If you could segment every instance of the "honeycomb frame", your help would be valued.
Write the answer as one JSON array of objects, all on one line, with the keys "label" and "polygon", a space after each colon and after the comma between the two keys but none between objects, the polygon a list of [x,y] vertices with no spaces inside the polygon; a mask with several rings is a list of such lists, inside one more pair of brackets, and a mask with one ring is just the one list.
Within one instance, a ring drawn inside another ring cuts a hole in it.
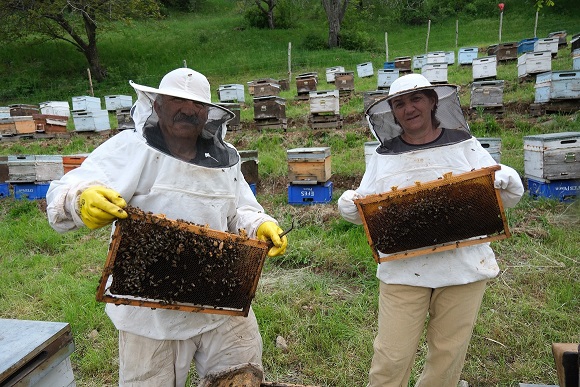
[{"label": "honeycomb frame", "polygon": [[497,165],[455,175],[450,172],[439,179],[423,183],[417,182],[412,186],[401,189],[394,187],[388,192],[370,195],[363,198],[354,200],[362,220],[366,236],[376,263],[400,259],[508,238],[510,233],[502,201],[498,190],[494,188],[495,171],[501,168]]},{"label": "honeycomb frame", "polygon": [[270,247],[268,243],[242,235],[219,231],[181,220],[171,220],[163,216],[145,212],[133,207],[127,207],[128,217],[116,221],[107,257],[97,290],[96,300],[107,303],[193,312],[247,316],[251,305],[268,251]]}]

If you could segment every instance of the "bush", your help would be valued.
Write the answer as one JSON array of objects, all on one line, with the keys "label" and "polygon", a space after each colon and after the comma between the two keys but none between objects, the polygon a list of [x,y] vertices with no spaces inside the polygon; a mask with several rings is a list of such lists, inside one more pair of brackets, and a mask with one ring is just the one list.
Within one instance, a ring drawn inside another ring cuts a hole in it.
[{"label": "bush", "polygon": [[300,45],[303,49],[312,51],[328,49],[328,43],[325,37],[323,37],[314,32],[309,32],[302,41]]},{"label": "bush", "polygon": [[347,30],[343,29],[339,37],[339,47],[347,50],[358,51],[373,51],[377,50],[376,43],[374,39],[367,32],[359,30]]}]

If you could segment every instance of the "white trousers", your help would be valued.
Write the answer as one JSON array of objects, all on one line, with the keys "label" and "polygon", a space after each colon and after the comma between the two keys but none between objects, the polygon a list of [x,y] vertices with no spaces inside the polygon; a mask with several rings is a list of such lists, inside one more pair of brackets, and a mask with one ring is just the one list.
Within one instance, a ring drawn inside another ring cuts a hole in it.
[{"label": "white trousers", "polygon": [[196,370],[201,379],[214,374],[218,374],[228,370],[233,370],[250,364],[262,370],[262,341],[254,313],[251,309],[248,317],[233,316],[217,328],[186,340],[155,340],[119,330],[119,386],[136,387],[181,387],[185,385],[192,361],[195,361]]},{"label": "white trousers", "polygon": [[369,374],[369,387],[407,387],[419,342],[425,327],[425,319],[429,316],[426,328],[427,354],[422,373],[415,387],[457,387],[468,347],[486,286],[486,280],[474,283],[433,289],[429,288],[400,285],[387,285],[381,281],[380,286],[378,332],[374,342],[374,353]]}]

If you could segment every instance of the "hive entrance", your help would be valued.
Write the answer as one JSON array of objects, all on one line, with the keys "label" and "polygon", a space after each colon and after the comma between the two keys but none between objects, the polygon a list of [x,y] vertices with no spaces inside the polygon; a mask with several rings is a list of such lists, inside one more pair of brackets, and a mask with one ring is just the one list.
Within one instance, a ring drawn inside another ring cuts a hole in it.
[{"label": "hive entrance", "polygon": [[238,235],[218,231],[183,221],[175,221],[151,214],[132,207],[128,207],[129,218],[117,221],[97,296],[97,300],[112,303],[200,312],[239,315],[247,315],[268,249],[267,243]]},{"label": "hive entrance", "polygon": [[491,167],[454,176],[450,176],[434,181],[378,195],[371,195],[355,201],[364,224],[366,235],[377,262],[404,258],[494,240],[506,238],[509,234],[502,203],[497,190],[493,187],[494,171],[500,167]]}]

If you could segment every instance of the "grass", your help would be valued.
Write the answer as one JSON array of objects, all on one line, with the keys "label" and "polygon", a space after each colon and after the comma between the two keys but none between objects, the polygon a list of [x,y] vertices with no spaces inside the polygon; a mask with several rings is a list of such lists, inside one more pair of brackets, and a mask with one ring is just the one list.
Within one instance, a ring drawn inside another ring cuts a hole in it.
[{"label": "grass", "polygon": [[[376,89],[377,77],[355,78],[355,96],[340,103],[345,123],[341,130],[311,130],[307,123],[309,103],[294,101],[295,89],[282,92],[290,125],[288,131],[252,131],[253,109],[249,93],[241,110],[242,128],[226,136],[238,149],[258,149],[260,181],[257,198],[284,228],[295,222],[287,254],[267,260],[253,305],[264,341],[264,363],[268,381],[342,387],[365,386],[376,328],[377,294],[376,267],[362,227],[341,220],[335,203],[344,190],[358,184],[364,170],[364,143],[375,140],[362,120],[363,91]],[[513,237],[492,244],[500,266],[500,275],[489,283],[462,376],[472,386],[517,386],[519,382],[558,384],[551,347],[552,342],[579,342],[580,279],[580,202],[562,203],[547,199],[533,200],[526,194],[516,208],[506,211]],[[0,203],[0,317],[70,322],[76,347],[72,360],[78,386],[112,386],[117,384],[117,333],[94,296],[108,248],[108,230],[83,230],[58,235],[47,224],[42,201],[20,201],[5,197]],[[376,70],[385,59],[381,47],[372,52],[310,51],[300,47],[307,30],[324,35],[323,22],[304,29],[309,20],[300,20],[301,28],[279,31],[261,31],[245,27],[239,14],[177,15],[163,22],[139,22],[103,36],[101,47],[103,58],[109,65],[110,79],[95,86],[95,95],[132,94],[126,80],[154,86],[165,72],[186,62],[208,74],[215,93],[219,84],[243,83],[263,77],[286,78],[288,41],[292,41],[293,74],[314,71],[319,72],[319,90],[334,89],[324,82],[325,67],[341,65],[352,71],[357,63],[372,61]],[[38,46],[7,44],[2,47],[0,104],[33,103],[49,100],[69,100],[72,95],[85,95],[87,88],[83,61],[67,45],[53,44]],[[529,116],[524,109],[510,109],[500,118],[480,110],[468,118],[475,137],[499,137],[502,142],[502,161],[524,175],[523,139],[525,135],[580,130],[580,114]],[[288,205],[286,192],[287,148],[330,146],[334,188],[332,202],[303,207]],[[0,155],[90,153],[104,138],[75,136],[68,140],[44,140],[0,141]],[[389,27],[390,58],[424,53],[424,27]],[[504,102],[509,107],[529,104],[534,98],[533,83],[518,83],[515,62],[498,66],[498,78],[505,79]],[[497,41],[496,19],[460,22],[460,45],[484,47]],[[432,26],[430,50],[453,50],[455,19]],[[505,16],[504,41],[530,37],[530,18]],[[579,18],[544,14],[538,34],[565,29],[572,32]],[[450,66],[449,81],[461,85],[461,106],[469,107],[470,67]],[[570,69],[571,58],[564,49],[552,63],[554,69]],[[417,378],[427,349],[422,341],[411,381]],[[368,22],[369,31],[382,46],[385,32]],[[189,385],[195,385],[196,376],[193,371]]]}]

